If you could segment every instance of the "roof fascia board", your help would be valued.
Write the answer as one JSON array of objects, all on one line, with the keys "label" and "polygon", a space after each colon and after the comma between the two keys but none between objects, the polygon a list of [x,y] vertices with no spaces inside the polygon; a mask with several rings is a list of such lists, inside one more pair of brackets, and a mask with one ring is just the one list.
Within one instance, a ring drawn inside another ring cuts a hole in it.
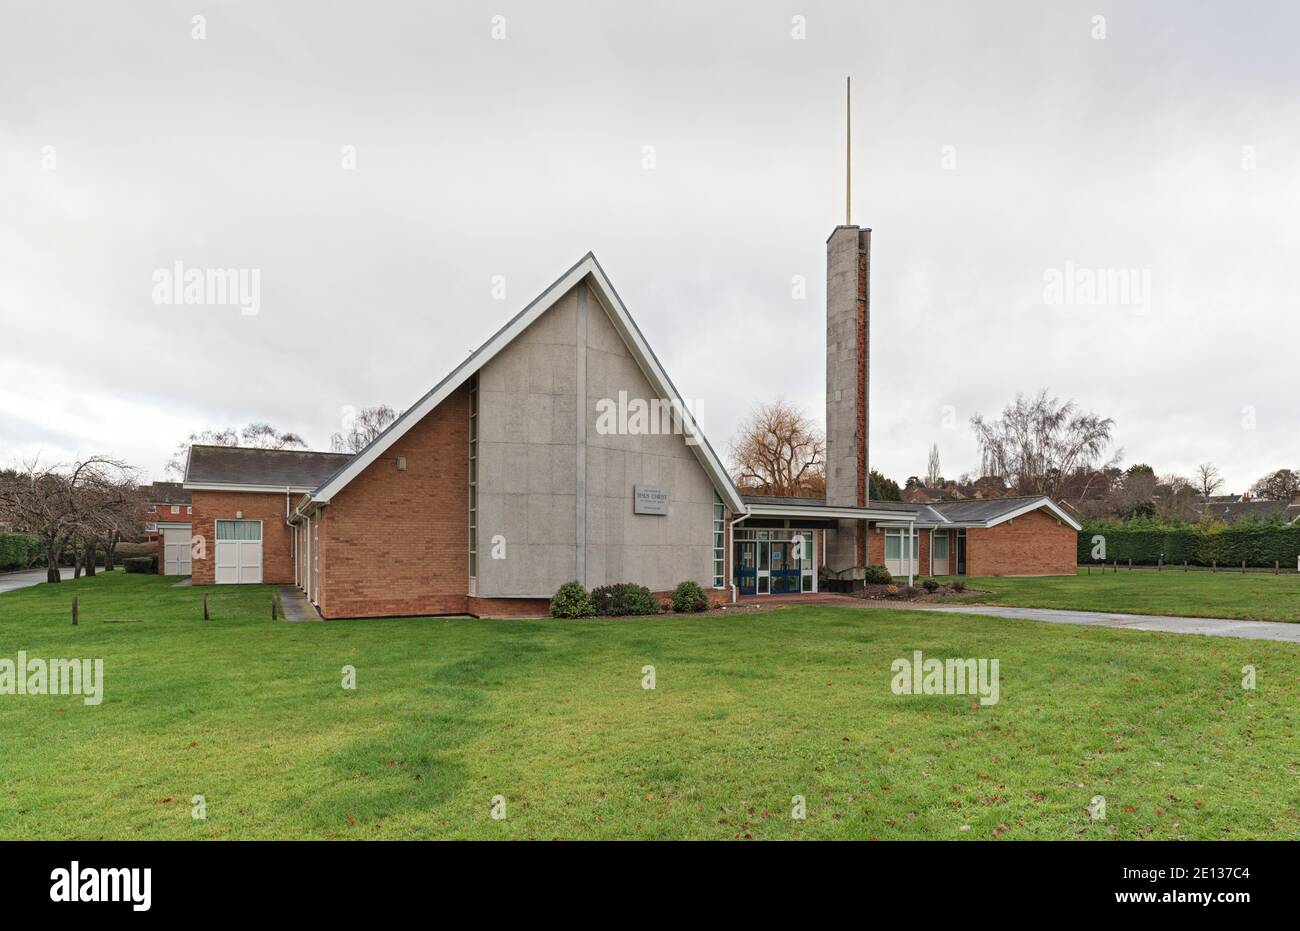
[{"label": "roof fascia board", "polygon": [[868,509],[824,507],[801,508],[792,506],[768,505],[748,505],[747,510],[750,517],[789,517],[847,519],[860,519],[877,521],[898,520],[898,511],[879,511]]},{"label": "roof fascia board", "polygon": [[1029,502],[1015,510],[986,521],[984,526],[991,527],[1031,512],[1040,508],[1046,508],[1052,512],[1061,520],[1077,532],[1082,530],[1082,525],[1080,524],[1048,497],[1044,497]]},{"label": "roof fascia board", "polygon": [[273,494],[296,493],[306,493],[312,490],[314,486],[308,486],[276,484],[256,484],[187,482],[182,486],[188,490],[238,492],[263,493]]}]

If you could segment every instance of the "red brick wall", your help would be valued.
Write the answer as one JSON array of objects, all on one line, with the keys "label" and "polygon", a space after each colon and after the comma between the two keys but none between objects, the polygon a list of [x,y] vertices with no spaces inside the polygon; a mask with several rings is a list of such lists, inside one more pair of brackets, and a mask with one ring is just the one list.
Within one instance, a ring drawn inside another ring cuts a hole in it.
[{"label": "red brick wall", "polygon": [[969,575],[1073,575],[1076,569],[1077,549],[1077,533],[1049,512],[1040,509],[987,529],[972,528],[967,531],[967,571]]},{"label": "red brick wall", "polygon": [[293,583],[294,577],[292,537],[285,519],[285,493],[228,492],[195,491],[192,500],[193,513],[191,517],[192,534],[204,538],[203,559],[196,554],[192,561],[192,584],[213,584],[215,572],[215,519],[241,519],[236,516],[242,511],[242,519],[261,520],[263,527],[263,582],[269,584]]},{"label": "red brick wall", "polygon": [[517,618],[549,616],[549,601],[542,599],[520,598],[488,598],[468,597],[466,613],[482,618]]},{"label": "red brick wall", "polygon": [[[321,614],[327,618],[400,616],[468,613],[468,389],[463,385],[390,447],[325,507],[321,531]],[[407,471],[398,471],[395,458],[406,457]]]}]

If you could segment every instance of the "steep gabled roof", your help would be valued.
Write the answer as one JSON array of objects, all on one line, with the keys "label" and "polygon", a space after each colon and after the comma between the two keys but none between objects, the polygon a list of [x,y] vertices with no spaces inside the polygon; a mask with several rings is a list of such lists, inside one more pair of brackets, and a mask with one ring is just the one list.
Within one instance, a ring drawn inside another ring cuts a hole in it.
[{"label": "steep gabled roof", "polygon": [[390,447],[578,284],[585,281],[604,308],[652,387],[663,399],[680,403],[685,434],[699,439],[690,447],[724,502],[735,513],[745,509],[739,494],[722,464],[647,342],[593,254],[589,252],[396,420],[370,444],[322,481],[309,497],[317,503],[327,503]]},{"label": "steep gabled roof", "polygon": [[237,447],[194,445],[190,450],[184,483],[186,489],[222,488],[232,490],[305,491],[315,487],[323,478],[331,474],[352,457],[347,454],[299,450],[277,450]]}]

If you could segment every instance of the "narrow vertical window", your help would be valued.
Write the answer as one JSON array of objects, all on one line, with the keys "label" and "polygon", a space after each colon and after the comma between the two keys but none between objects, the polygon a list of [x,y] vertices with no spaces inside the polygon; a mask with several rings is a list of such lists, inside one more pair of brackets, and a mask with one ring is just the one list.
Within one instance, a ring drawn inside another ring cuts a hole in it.
[{"label": "narrow vertical window", "polygon": [[478,374],[476,373],[470,378],[469,389],[469,516],[469,555],[468,574],[471,581],[477,578],[478,535],[477,515],[478,435]]},{"label": "narrow vertical window", "polygon": [[725,528],[725,508],[719,495],[715,491],[714,516],[714,529],[713,588],[724,588],[725,582]]}]

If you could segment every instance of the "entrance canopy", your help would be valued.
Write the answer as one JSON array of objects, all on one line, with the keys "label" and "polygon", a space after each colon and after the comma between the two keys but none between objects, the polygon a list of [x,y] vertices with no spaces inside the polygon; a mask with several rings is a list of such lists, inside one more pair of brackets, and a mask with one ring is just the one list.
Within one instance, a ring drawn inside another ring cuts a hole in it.
[{"label": "entrance canopy", "polygon": [[[790,521],[790,526],[805,526],[805,522],[812,522],[816,526],[833,525],[840,520],[908,520],[907,512],[873,506],[863,507],[850,507],[830,506],[824,499],[816,498],[761,496],[742,496],[747,508],[746,526],[760,526],[759,521],[766,520]],[[919,508],[909,507],[908,511],[915,515],[919,513]]]}]

